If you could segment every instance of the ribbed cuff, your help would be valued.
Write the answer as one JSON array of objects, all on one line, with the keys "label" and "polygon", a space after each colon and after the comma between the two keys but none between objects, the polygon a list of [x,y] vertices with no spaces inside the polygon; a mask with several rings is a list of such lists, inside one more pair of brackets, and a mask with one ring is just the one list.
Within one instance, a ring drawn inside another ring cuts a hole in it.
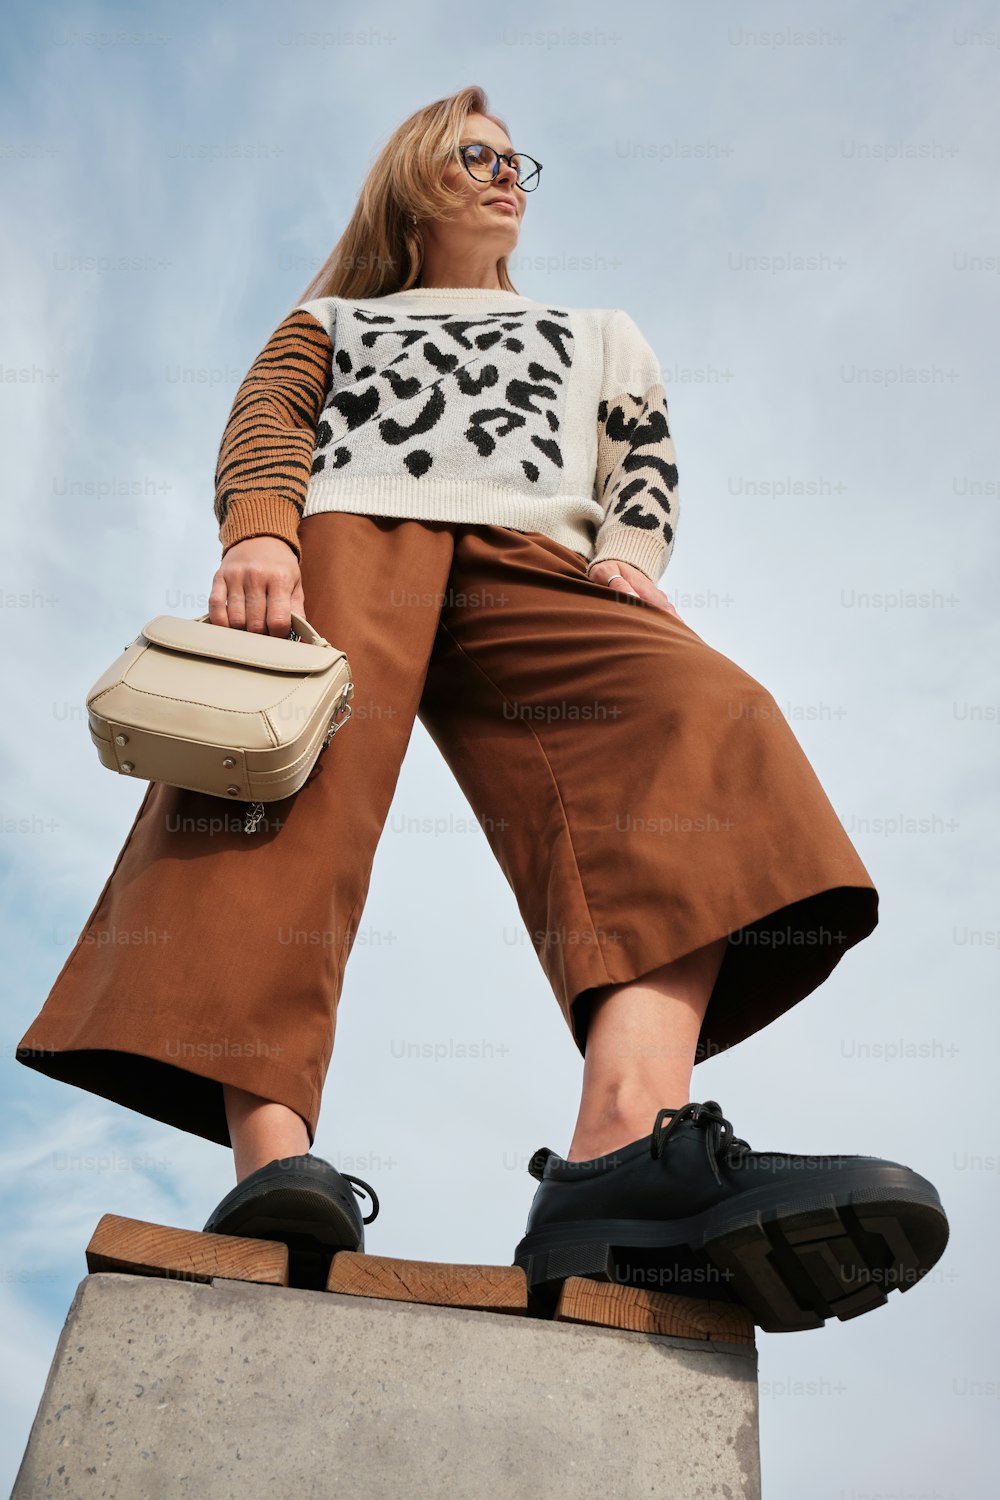
[{"label": "ribbed cuff", "polygon": [[224,552],[235,543],[257,536],[273,535],[287,542],[294,550],[297,558],[301,561],[301,550],[298,538],[299,515],[291,502],[278,496],[265,495],[241,497],[231,503],[225,520],[219,531],[219,538]]},{"label": "ribbed cuff", "polygon": [[664,573],[672,551],[672,546],[667,546],[659,529],[654,532],[643,531],[633,527],[619,525],[601,528],[594,556],[588,561],[587,574],[600,561],[610,559],[629,563],[641,570],[655,585]]}]

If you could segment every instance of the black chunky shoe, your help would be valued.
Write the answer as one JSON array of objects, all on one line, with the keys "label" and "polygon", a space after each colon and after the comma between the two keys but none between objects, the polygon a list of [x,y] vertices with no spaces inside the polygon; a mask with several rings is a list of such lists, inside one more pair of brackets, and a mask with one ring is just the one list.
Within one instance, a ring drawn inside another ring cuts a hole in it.
[{"label": "black chunky shoe", "polygon": [[765,1332],[784,1332],[818,1328],[832,1315],[843,1321],[885,1304],[889,1289],[908,1290],[938,1262],[948,1241],[949,1224],[934,1185],[904,1165],[869,1156],[810,1156],[754,1151],[734,1133],[716,1100],[658,1111],[651,1134],[592,1161],[570,1163],[545,1146],[534,1153],[527,1170],[540,1182],[513,1263],[525,1269],[532,1303],[551,1308],[563,1280],[572,1275],[743,1304]]},{"label": "black chunky shoe", "polygon": [[[272,1160],[242,1180],[221,1200],[204,1226],[204,1231],[280,1241],[289,1247],[289,1284],[294,1287],[324,1290],[333,1254],[340,1249],[364,1252],[364,1226],[377,1216],[379,1205],[373,1189],[361,1179],[340,1172],[325,1160],[310,1153]],[[363,1218],[356,1196],[360,1187],[373,1203],[372,1212]]]}]

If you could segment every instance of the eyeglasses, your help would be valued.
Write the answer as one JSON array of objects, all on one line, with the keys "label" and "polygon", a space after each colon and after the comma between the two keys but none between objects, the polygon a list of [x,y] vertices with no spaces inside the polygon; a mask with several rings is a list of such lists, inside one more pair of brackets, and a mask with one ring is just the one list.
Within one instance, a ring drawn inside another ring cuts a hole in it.
[{"label": "eyeglasses", "polygon": [[517,185],[525,192],[532,191],[538,186],[542,164],[529,156],[519,153],[498,153],[490,146],[480,143],[461,145],[458,149],[466,169],[475,180],[482,182],[495,180],[498,174],[501,161],[506,161],[516,173]]}]

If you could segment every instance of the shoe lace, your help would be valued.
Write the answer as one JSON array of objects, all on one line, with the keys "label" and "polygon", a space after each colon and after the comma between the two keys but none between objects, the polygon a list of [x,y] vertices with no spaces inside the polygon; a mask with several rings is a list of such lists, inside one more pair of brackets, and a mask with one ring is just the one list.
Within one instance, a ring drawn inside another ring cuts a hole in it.
[{"label": "shoe lace", "polygon": [[[348,1173],[340,1174],[352,1185],[352,1189],[359,1197],[366,1193],[371,1199],[373,1206],[372,1212],[368,1216],[362,1215],[364,1225],[373,1221],[379,1212],[379,1201],[373,1188],[365,1181]],[[359,1193],[359,1188],[364,1191]]]},{"label": "shoe lace", "polygon": [[[720,1157],[728,1163],[737,1164],[751,1149],[746,1141],[734,1135],[731,1123],[722,1113],[720,1105],[714,1099],[700,1103],[688,1103],[678,1109],[659,1109],[651,1135],[650,1154],[653,1159],[659,1159],[666,1143],[681,1122],[688,1120],[702,1128],[707,1157],[716,1180],[721,1185],[718,1161]],[[668,1124],[663,1123],[667,1117],[671,1117]]]}]

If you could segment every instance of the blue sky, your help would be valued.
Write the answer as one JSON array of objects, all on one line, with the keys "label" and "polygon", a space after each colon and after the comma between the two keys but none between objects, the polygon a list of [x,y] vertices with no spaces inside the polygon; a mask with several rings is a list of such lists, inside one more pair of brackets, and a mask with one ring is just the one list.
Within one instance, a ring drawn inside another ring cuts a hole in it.
[{"label": "blue sky", "polygon": [[[101,890],[142,794],[97,765],[81,705],[90,683],[153,613],[202,614],[218,556],[211,476],[237,382],[340,234],[376,148],[412,109],[475,81],[545,172],[511,265],[517,288],[569,306],[625,307],[661,360],[678,456],[683,516],[663,586],[691,626],[774,692],[881,891],[880,924],[820,989],[761,1034],[695,1069],[693,1097],[715,1099],[755,1149],[867,1153],[905,1162],[936,1182],[952,1222],[951,1246],[927,1281],[874,1313],[806,1335],[759,1335],[762,1461],[768,1500],[889,1494],[969,1499],[997,1491],[987,1432],[996,1415],[995,1246],[1000,1152],[995,1113],[1000,907],[995,854],[1000,719],[995,328],[998,298],[997,6],[904,4],[531,5],[515,0],[473,37],[455,4],[249,4],[15,5],[0,62],[5,543],[0,581],[8,714],[0,726],[5,944],[2,1306],[0,1480],[12,1481],[93,1228],[106,1211],[197,1229],[234,1180],[231,1153],[25,1069],[12,1056]],[[509,1264],[536,1186],[524,1168],[537,1145],[569,1146],[582,1067],[481,832],[405,833],[406,820],[436,815],[468,827],[465,800],[418,723],[377,858],[361,935],[350,960],[315,1151],[374,1183],[384,1207],[366,1237],[372,1253]],[[407,1058],[405,1043],[479,1042],[486,1057]]]}]

